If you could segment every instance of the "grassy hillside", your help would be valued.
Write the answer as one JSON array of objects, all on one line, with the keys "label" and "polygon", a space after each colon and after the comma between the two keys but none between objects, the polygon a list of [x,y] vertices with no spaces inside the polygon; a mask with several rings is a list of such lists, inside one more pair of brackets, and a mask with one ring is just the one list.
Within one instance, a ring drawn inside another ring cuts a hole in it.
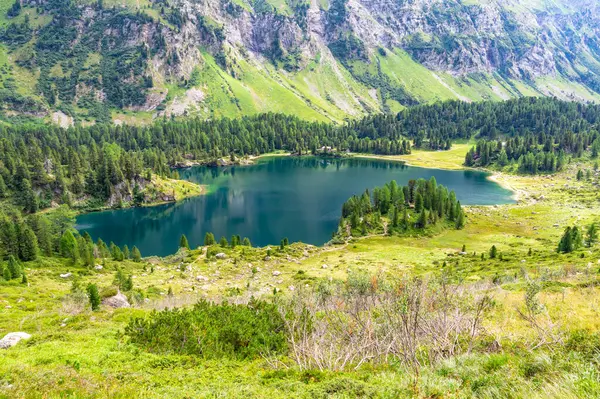
[{"label": "grassy hillside", "polygon": [[[282,250],[244,247],[224,248],[217,246],[182,251],[165,259],[147,258],[142,262],[102,260],[102,270],[91,270],[70,264],[68,260],[47,258],[24,264],[29,283],[1,282],[0,298],[5,306],[0,315],[0,333],[18,330],[30,332],[34,337],[6,351],[0,359],[0,397],[37,397],[41,391],[48,397],[205,397],[224,396],[237,398],[280,396],[303,398],[326,397],[362,398],[433,397],[480,398],[507,397],[549,398],[595,398],[600,388],[596,359],[598,346],[598,263],[600,250],[596,245],[570,254],[557,254],[555,250],[564,226],[575,224],[582,226],[598,220],[596,181],[574,181],[575,170],[593,167],[585,160],[552,177],[494,176],[498,181],[520,194],[517,205],[468,207],[465,230],[448,230],[429,238],[371,236],[336,246],[318,248],[296,243]],[[485,311],[475,347],[439,361],[423,360],[415,367],[399,361],[352,366],[337,372],[299,367],[290,356],[265,355],[251,360],[213,359],[191,354],[157,353],[132,342],[125,328],[134,317],[148,317],[151,311],[190,304],[202,298],[245,303],[251,295],[281,304],[306,289],[321,292],[337,284],[358,289],[366,284],[370,293],[385,291],[386,281],[409,281],[414,275],[432,281],[443,275],[472,297],[490,296],[493,304]],[[97,284],[103,297],[114,295],[116,269],[133,275],[134,290],[126,293],[135,307],[115,310],[103,305],[97,313],[89,310],[86,297],[82,299],[73,292],[74,285]],[[416,151],[407,158],[412,164],[436,164],[455,169],[461,167],[466,143],[448,153]],[[532,319],[525,319],[528,303],[538,303]],[[495,245],[500,255],[490,259],[490,246]],[[69,271],[74,277],[59,277]]]}]

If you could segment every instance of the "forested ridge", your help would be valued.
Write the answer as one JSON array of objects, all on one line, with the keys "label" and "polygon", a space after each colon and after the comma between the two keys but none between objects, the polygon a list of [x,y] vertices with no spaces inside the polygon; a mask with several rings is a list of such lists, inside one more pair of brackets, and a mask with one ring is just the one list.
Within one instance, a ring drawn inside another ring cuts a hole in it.
[{"label": "forested ridge", "polygon": [[27,214],[50,206],[52,202],[70,204],[74,199],[89,198],[104,202],[119,188],[125,186],[132,197],[140,196],[152,173],[164,176],[172,176],[172,167],[185,160],[206,161],[222,157],[240,157],[283,150],[298,154],[319,153],[321,148],[329,147],[338,152],[346,151],[389,155],[410,153],[412,147],[435,150],[449,149],[455,140],[480,139],[477,145],[466,157],[466,166],[504,166],[511,163],[518,164],[518,171],[525,173],[551,172],[561,169],[569,157],[581,157],[586,149],[591,149],[592,156],[597,156],[600,149],[598,137],[599,106],[564,102],[553,99],[524,98],[500,103],[491,102],[471,104],[456,101],[410,108],[395,116],[381,115],[372,116],[340,126],[303,121],[296,117],[279,114],[265,114],[237,119],[163,119],[149,126],[130,126],[98,125],[65,129],[48,125],[0,126],[0,196],[12,198]]}]

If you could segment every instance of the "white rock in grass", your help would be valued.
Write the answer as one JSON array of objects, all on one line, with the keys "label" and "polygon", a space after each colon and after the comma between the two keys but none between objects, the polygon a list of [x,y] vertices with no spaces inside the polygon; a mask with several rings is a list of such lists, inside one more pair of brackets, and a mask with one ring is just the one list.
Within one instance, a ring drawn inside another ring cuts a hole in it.
[{"label": "white rock in grass", "polygon": [[273,271],[272,275],[275,276],[280,276],[281,274],[281,272],[279,271]]},{"label": "white rock in grass", "polygon": [[72,275],[72,273],[66,273],[64,274],[60,274],[60,277],[64,279],[70,278]]},{"label": "white rock in grass", "polygon": [[14,332],[6,335],[0,341],[0,349],[7,349],[16,345],[19,341],[24,340],[31,338],[31,335],[27,333],[23,332]]},{"label": "white rock in grass", "polygon": [[219,253],[215,255],[216,258],[222,260],[227,258],[227,255],[223,253]]},{"label": "white rock in grass", "polygon": [[95,270],[99,270],[98,271],[103,269],[103,266],[101,265],[96,265],[95,268]]},{"label": "white rock in grass", "polygon": [[116,295],[108,298],[105,298],[102,302],[103,304],[112,308],[127,308],[131,307],[126,296],[120,292],[119,291]]}]

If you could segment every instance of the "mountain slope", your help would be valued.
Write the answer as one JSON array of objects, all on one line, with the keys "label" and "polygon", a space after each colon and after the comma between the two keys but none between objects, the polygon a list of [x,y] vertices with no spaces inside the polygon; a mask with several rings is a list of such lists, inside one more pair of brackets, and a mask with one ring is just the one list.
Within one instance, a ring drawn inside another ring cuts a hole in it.
[{"label": "mountain slope", "polygon": [[293,113],[310,120],[339,121],[375,112],[392,112],[416,104],[448,99],[471,101],[511,98],[526,95],[550,95],[580,101],[600,100],[600,10],[592,1],[540,0],[107,0],[0,0],[0,107],[4,121],[28,116],[51,119],[66,126],[75,121],[148,122],[159,116],[197,114],[208,117],[244,115],[268,111]]}]

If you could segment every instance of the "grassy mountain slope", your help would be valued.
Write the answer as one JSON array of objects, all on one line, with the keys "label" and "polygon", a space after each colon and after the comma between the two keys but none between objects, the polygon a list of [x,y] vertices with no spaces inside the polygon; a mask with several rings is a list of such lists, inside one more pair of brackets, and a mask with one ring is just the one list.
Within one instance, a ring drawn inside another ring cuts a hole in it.
[{"label": "grassy mountain slope", "polygon": [[[147,123],[160,116],[197,115],[208,117],[233,117],[267,111],[291,113],[306,119],[337,122],[375,112],[395,112],[411,105],[458,98],[465,101],[498,100],[522,96],[550,96],[579,101],[599,101],[600,58],[592,41],[595,13],[588,17],[580,15],[581,3],[539,0],[516,0],[501,4],[494,0],[431,0],[409,9],[389,7],[385,2],[366,3],[343,0],[314,2],[274,0],[253,2],[221,0],[213,4],[183,0],[136,0],[22,1],[16,12],[13,0],[0,0],[0,120],[10,122],[39,117],[66,126],[78,121],[84,123],[107,122]],[[520,13],[547,13],[560,20],[536,27],[518,19]],[[408,15],[414,11],[415,17],[432,14],[430,26],[418,27],[393,21],[399,13]],[[552,37],[541,44],[540,32],[573,41],[560,48]],[[463,29],[477,31],[451,34],[443,32]]]}]

